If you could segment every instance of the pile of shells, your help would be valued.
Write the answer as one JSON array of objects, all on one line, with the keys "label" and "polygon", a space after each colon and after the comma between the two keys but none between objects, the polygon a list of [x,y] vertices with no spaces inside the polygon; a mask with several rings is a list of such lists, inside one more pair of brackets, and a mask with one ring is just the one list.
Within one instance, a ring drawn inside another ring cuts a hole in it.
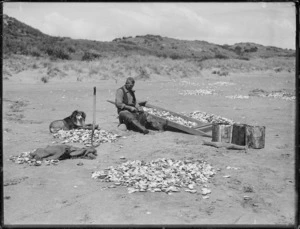
[{"label": "pile of shells", "polygon": [[179,192],[181,188],[185,188],[185,192],[195,193],[197,192],[196,187],[198,185],[208,186],[206,184],[212,176],[216,173],[212,166],[206,162],[201,160],[179,160],[160,158],[147,163],[139,160],[128,161],[114,168],[111,166],[103,170],[93,172],[92,177],[94,179],[100,179],[104,182],[112,182],[115,184],[109,187],[124,186],[128,187],[128,193],[139,192],[163,192],[167,193],[174,192]]},{"label": "pile of shells", "polygon": [[32,155],[35,151],[34,149],[33,151],[27,152],[22,152],[20,155],[16,156],[12,156],[8,159],[11,161],[18,164],[29,164],[31,166],[39,166],[43,163],[47,165],[58,165],[56,164],[60,161],[58,160],[44,160],[42,161],[34,159]]},{"label": "pile of shells", "polygon": [[292,101],[296,99],[296,97],[295,96],[288,93],[280,92],[272,92],[268,94],[267,97],[276,98],[287,100]]},{"label": "pile of shells", "polygon": [[197,111],[195,111],[188,114],[186,115],[190,117],[198,120],[205,123],[217,123],[230,124],[230,125],[235,123],[234,121],[217,115],[211,114],[209,114],[205,112]]},{"label": "pile of shells", "polygon": [[187,85],[198,86],[202,85],[199,83],[197,83],[189,81],[181,81],[180,84]]},{"label": "pile of shells", "polygon": [[[62,140],[61,144],[62,143],[84,143],[84,145],[90,146],[91,144],[91,140],[92,130],[76,129],[67,131],[61,130],[56,133],[53,134],[53,137]],[[118,140],[116,139],[122,136],[120,136],[116,134],[111,133],[104,130],[95,130],[94,132],[93,141],[95,144],[99,144],[109,142],[109,143]]]},{"label": "pile of shells", "polygon": [[197,90],[185,90],[181,92],[178,93],[185,96],[186,95],[212,95],[216,93],[212,90],[200,89]]},{"label": "pile of shells", "polygon": [[143,110],[148,113],[153,115],[167,119],[167,120],[172,121],[185,126],[189,127],[193,127],[197,126],[197,123],[183,119],[182,117],[175,116],[170,114],[169,112],[165,111],[158,110],[156,109],[143,107]]},{"label": "pile of shells", "polygon": [[249,92],[249,96],[267,97],[272,98],[278,99],[282,99],[292,101],[296,99],[295,95],[291,93],[289,93],[283,90],[277,91],[268,92],[261,89],[255,89]]},{"label": "pile of shells", "polygon": [[237,95],[232,95],[230,96],[225,96],[226,98],[233,99],[249,99],[249,96]]},{"label": "pile of shells", "polygon": [[212,83],[210,85],[225,86],[231,86],[236,84],[234,83],[226,82],[218,81],[220,82]]}]

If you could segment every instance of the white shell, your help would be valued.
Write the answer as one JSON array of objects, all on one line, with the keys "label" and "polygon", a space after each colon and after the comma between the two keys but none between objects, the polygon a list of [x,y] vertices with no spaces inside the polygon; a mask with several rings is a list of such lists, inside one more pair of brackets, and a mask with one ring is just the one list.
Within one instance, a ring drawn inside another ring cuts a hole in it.
[{"label": "white shell", "polygon": [[204,195],[211,193],[211,190],[206,188],[202,188],[201,192],[203,196]]}]

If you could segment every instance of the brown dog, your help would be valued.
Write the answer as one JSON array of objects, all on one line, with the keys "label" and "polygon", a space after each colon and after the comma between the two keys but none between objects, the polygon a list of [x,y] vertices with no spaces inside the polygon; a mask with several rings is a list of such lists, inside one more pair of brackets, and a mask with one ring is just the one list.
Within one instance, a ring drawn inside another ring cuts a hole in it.
[{"label": "brown dog", "polygon": [[[59,131],[60,130],[82,129],[90,129],[90,131],[93,127],[92,124],[85,124],[85,120],[86,116],[85,112],[81,111],[75,110],[71,115],[62,120],[56,120],[50,123],[49,129],[51,133],[55,133]],[[95,128],[96,130],[98,127],[98,125],[96,125]]]}]

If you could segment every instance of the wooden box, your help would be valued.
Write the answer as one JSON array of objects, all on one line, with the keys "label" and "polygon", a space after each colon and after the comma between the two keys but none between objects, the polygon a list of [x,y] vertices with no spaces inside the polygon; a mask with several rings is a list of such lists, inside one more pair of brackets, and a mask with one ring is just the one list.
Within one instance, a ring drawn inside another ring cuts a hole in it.
[{"label": "wooden box", "polygon": [[215,124],[213,125],[212,136],[212,142],[222,142],[231,143],[237,145],[246,146],[249,148],[257,149],[261,149],[265,147],[265,126],[253,126],[245,124],[237,124],[229,125],[219,124]]},{"label": "wooden box", "polygon": [[212,142],[222,142],[231,143],[232,135],[232,129],[233,129],[232,125],[224,124],[215,123],[212,127]]}]

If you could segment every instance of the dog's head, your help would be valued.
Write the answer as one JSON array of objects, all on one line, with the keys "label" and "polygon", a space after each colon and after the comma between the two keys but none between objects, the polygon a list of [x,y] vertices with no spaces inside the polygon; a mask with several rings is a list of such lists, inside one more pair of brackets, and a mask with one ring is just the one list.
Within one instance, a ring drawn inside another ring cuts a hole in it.
[{"label": "dog's head", "polygon": [[78,126],[84,126],[85,124],[85,120],[86,116],[85,112],[76,110],[72,113],[71,118],[75,125],[76,124]]}]

